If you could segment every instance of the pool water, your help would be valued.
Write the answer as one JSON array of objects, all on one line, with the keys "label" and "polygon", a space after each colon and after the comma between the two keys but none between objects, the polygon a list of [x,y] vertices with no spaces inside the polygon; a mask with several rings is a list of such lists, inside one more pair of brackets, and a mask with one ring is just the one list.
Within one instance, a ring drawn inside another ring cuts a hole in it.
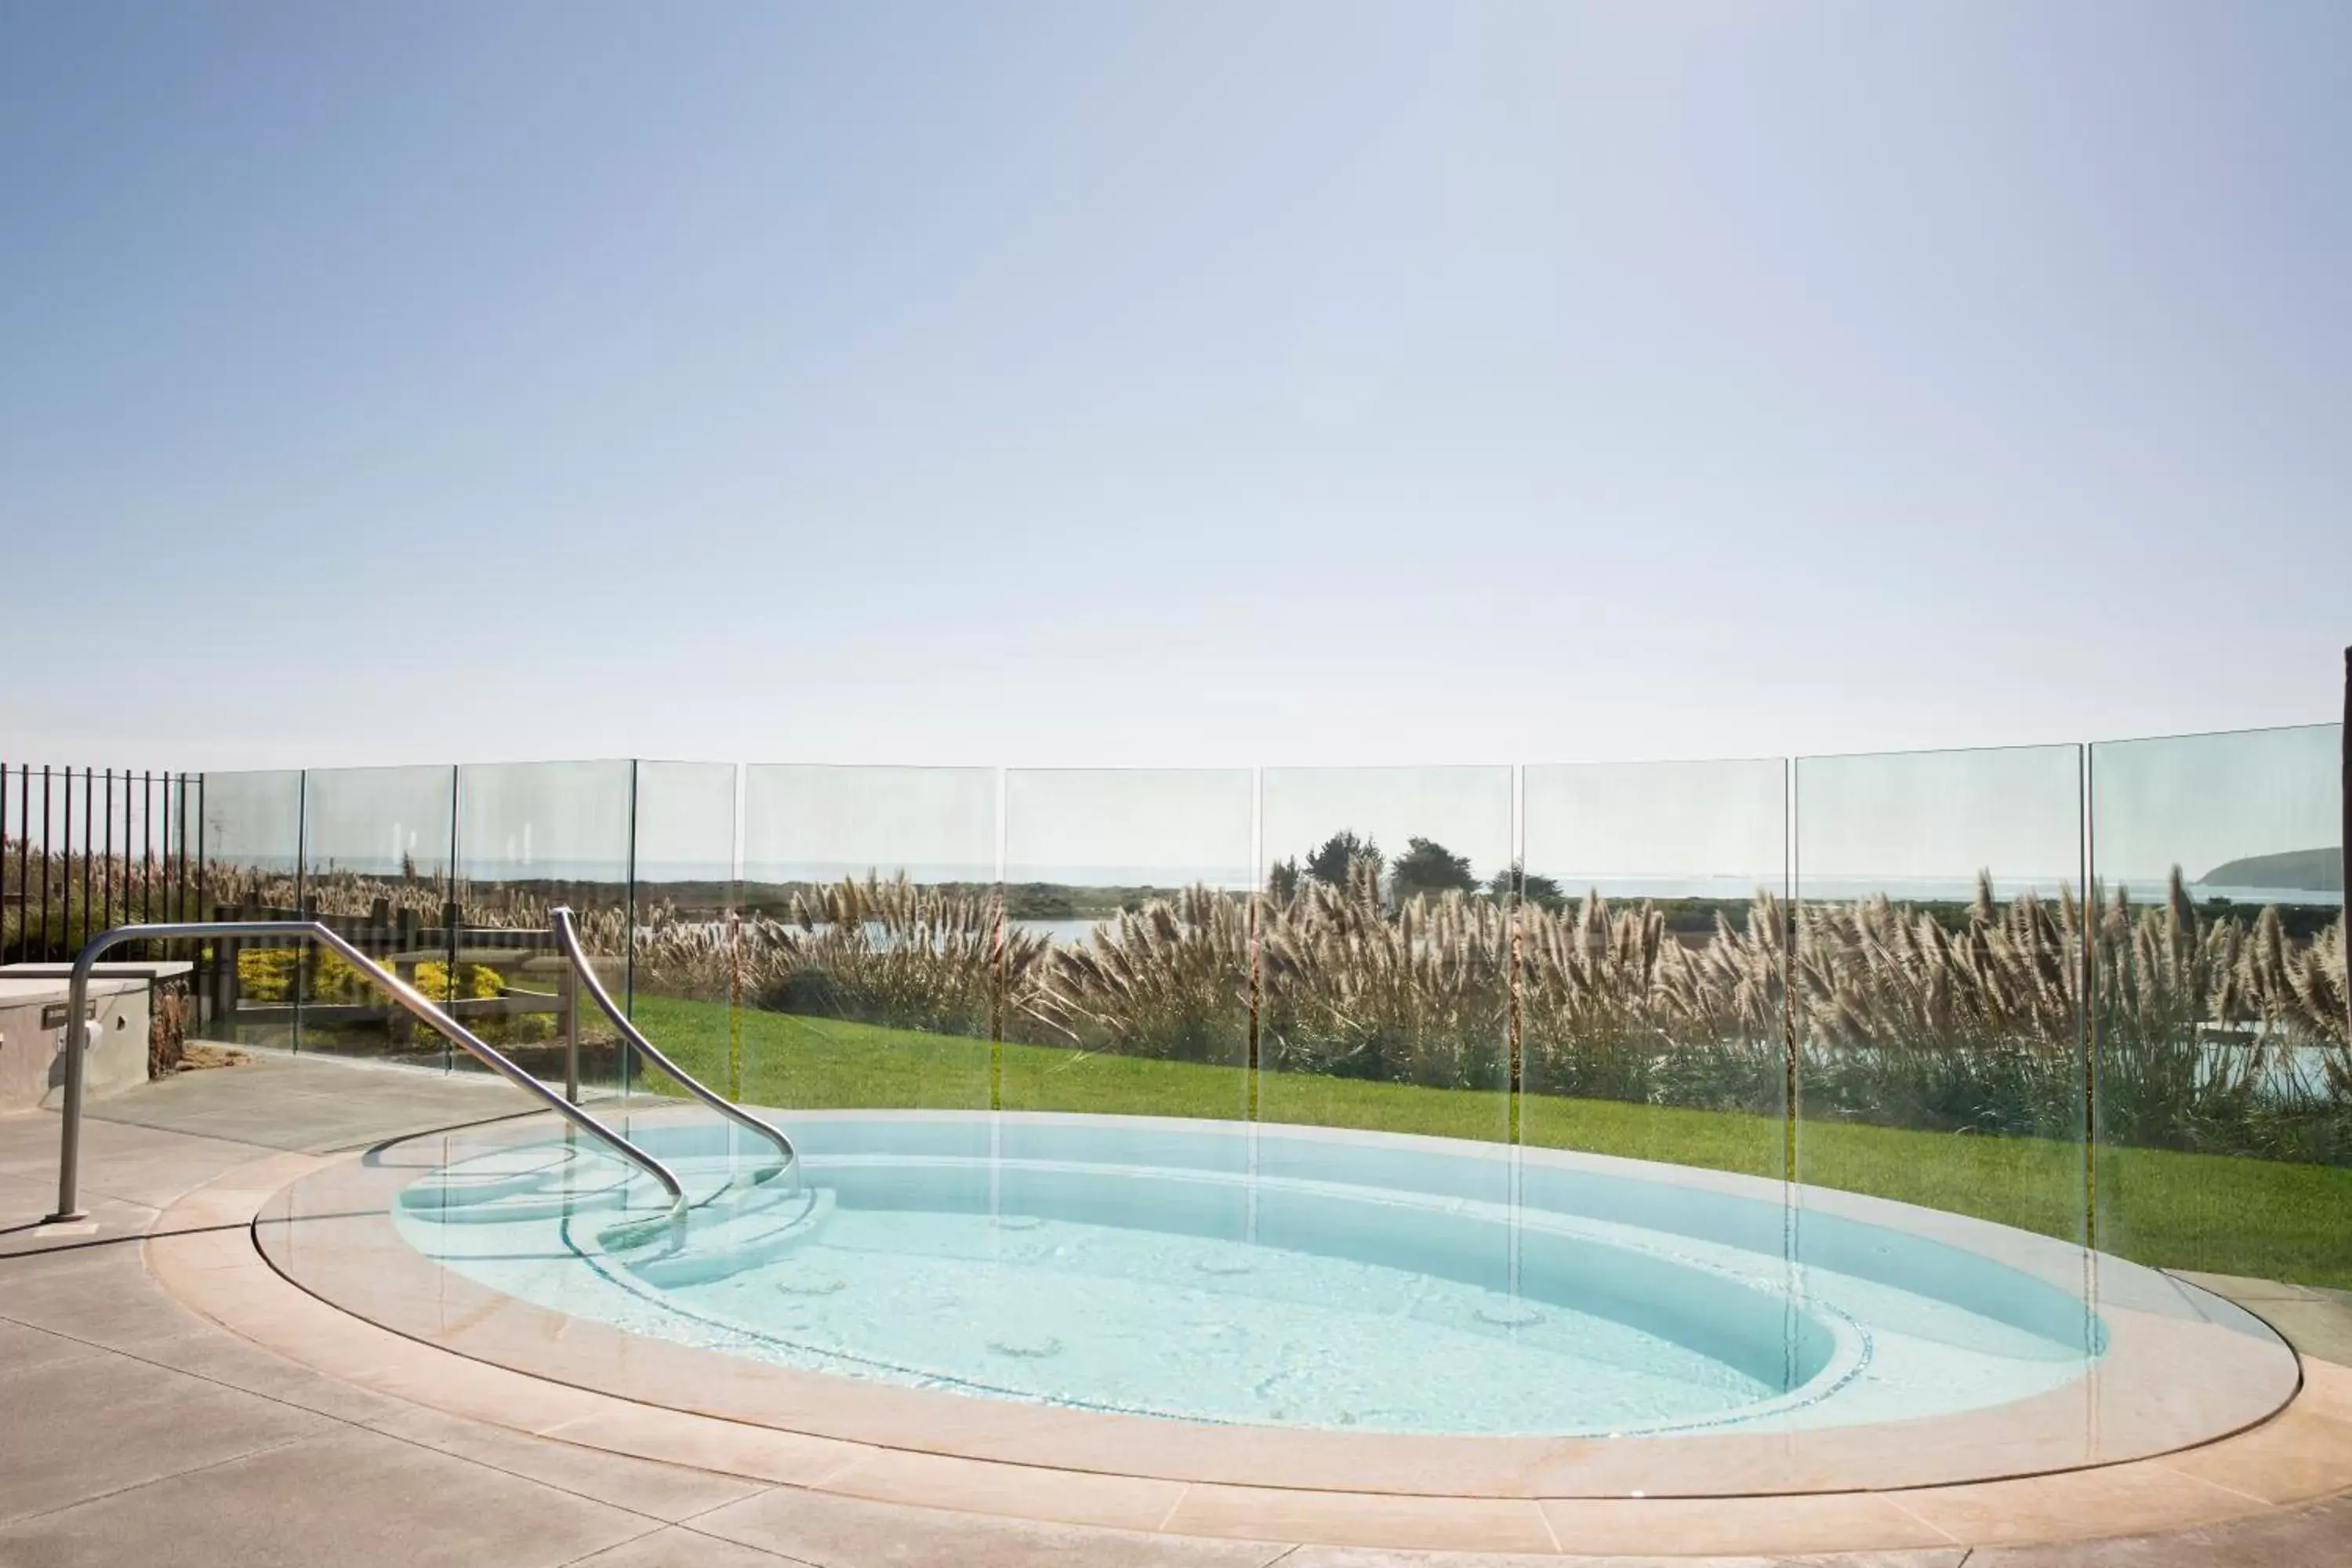
[{"label": "pool water", "polygon": [[1785,1203],[1780,1184],[1617,1161],[1528,1160],[1495,1147],[1440,1140],[1118,1119],[849,1113],[781,1119],[803,1153],[797,1179],[727,1131],[675,1124],[632,1131],[685,1177],[697,1206],[683,1232],[642,1223],[661,1209],[651,1185],[591,1147],[555,1139],[457,1161],[405,1188],[394,1210],[405,1240],[443,1265],[508,1295],[642,1333],[810,1371],[989,1397],[1213,1423],[1430,1434],[1638,1436],[1715,1430],[1790,1430],[1952,1413],[2030,1397],[2080,1378],[2102,1351],[2103,1330],[2078,1293],[1979,1251]]}]

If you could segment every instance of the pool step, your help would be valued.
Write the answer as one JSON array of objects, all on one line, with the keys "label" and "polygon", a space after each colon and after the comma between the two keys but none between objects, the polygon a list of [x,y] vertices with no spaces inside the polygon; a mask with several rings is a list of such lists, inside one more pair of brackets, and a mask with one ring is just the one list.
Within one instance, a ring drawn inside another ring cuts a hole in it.
[{"label": "pool step", "polygon": [[[399,1193],[399,1206],[413,1216],[446,1224],[499,1224],[541,1220],[622,1208],[660,1210],[668,1201],[641,1173],[588,1150],[539,1145],[474,1157],[424,1177]],[[790,1167],[778,1160],[753,1165],[732,1163],[710,1171],[683,1170],[690,1198],[702,1205],[734,1202],[737,1195],[772,1191]],[[714,1193],[709,1199],[693,1198],[697,1193]]]},{"label": "pool step", "polygon": [[611,1257],[649,1285],[662,1289],[709,1283],[771,1262],[811,1240],[822,1231],[834,1212],[835,1198],[829,1189],[811,1189],[750,1203],[719,1201],[691,1211],[685,1226],[635,1223],[609,1226],[598,1238]]}]

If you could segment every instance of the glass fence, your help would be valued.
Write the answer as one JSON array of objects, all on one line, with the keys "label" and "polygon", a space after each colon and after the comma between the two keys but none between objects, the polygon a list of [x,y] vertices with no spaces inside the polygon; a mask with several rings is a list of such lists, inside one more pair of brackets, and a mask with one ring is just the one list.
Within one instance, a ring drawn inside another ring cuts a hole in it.
[{"label": "glass fence", "polygon": [[1793,771],[1795,1178],[1809,1186],[1847,1189],[1993,1218],[2071,1240],[2085,1232],[2087,1089],[2081,1002],[2084,827],[2081,748],[2057,746],[1798,759]]},{"label": "glass fence", "polygon": [[[575,1004],[545,935],[547,908],[571,903],[610,988],[680,1063],[732,1100],[787,1110],[869,1108],[1186,1117],[1234,1125],[1234,1160],[1258,1162],[1252,1125],[1381,1130],[1665,1162],[1789,1181],[1797,1195],[1831,1188],[1974,1215],[2161,1265],[2352,1288],[2352,1053],[2345,979],[2339,725],[2149,741],[1864,756],[1512,767],[1058,770],[612,762],[207,775],[203,782],[202,884],[209,914],[315,912],[552,1081]],[[385,1011],[335,964],[268,944],[220,944],[199,978],[209,1038],[460,1068],[471,1060]],[[583,1078],[591,1093],[674,1093],[582,1008]]]}]

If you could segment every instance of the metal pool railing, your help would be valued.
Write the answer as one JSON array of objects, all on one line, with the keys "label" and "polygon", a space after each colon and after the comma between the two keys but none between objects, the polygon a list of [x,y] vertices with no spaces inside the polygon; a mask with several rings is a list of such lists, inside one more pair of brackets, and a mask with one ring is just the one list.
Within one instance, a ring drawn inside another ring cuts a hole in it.
[{"label": "metal pool railing", "polygon": [[50,1223],[84,1218],[77,1200],[85,1079],[82,1021],[87,1014],[89,980],[98,959],[108,950],[126,942],[261,937],[316,942],[341,954],[357,972],[388,994],[395,1003],[623,1159],[652,1176],[670,1197],[670,1219],[682,1219],[688,1204],[682,1184],[665,1164],[557,1094],[439,1008],[415,987],[381,968],[325,923],[305,920],[156,923],[117,927],[93,937],[77,954],[69,984],[58,1206]]},{"label": "metal pool railing", "polygon": [[[784,1168],[798,1179],[796,1149],[783,1133],[715,1093],[654,1045],[635,1026],[623,1007],[611,996],[582,948],[571,909],[559,905],[550,911],[551,923],[557,942],[581,984],[632,1047],[707,1107],[772,1144],[783,1157]],[[576,1026],[570,1033],[576,1043]]]}]

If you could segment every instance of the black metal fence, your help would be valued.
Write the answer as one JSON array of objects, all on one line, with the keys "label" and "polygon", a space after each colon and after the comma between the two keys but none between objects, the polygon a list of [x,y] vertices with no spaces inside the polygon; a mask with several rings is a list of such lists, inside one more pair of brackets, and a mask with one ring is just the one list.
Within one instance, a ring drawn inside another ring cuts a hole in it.
[{"label": "black metal fence", "polygon": [[164,771],[0,763],[0,963],[68,961],[88,939],[115,925],[136,921],[192,920],[204,909],[203,789],[202,775]]}]

